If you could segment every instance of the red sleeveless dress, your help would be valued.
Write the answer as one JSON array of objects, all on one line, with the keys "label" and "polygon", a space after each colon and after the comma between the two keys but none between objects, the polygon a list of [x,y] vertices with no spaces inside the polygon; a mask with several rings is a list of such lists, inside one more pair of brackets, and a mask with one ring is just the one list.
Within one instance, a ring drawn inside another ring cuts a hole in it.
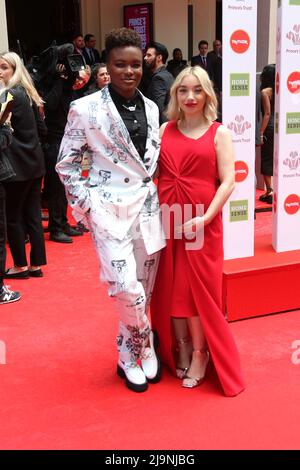
[{"label": "red sleeveless dress", "polygon": [[[244,390],[245,386],[241,371],[239,355],[229,326],[222,312],[222,287],[223,253],[222,221],[220,212],[204,230],[204,246],[199,250],[186,250],[186,239],[176,240],[172,228],[173,216],[171,211],[170,220],[171,234],[166,247],[162,252],[151,305],[152,326],[158,333],[160,341],[160,355],[163,362],[175,372],[174,352],[176,347],[171,324],[171,317],[189,317],[199,315],[211,356],[225,395],[234,396]],[[182,207],[187,204],[193,206],[193,218],[196,214],[196,204],[203,204],[206,211],[214,197],[218,187],[218,176],[216,152],[214,141],[219,124],[214,122],[204,135],[198,139],[189,138],[180,132],[176,122],[170,122],[165,129],[162,141],[160,160],[160,172],[158,188],[160,204],[172,205],[177,204]]]}]

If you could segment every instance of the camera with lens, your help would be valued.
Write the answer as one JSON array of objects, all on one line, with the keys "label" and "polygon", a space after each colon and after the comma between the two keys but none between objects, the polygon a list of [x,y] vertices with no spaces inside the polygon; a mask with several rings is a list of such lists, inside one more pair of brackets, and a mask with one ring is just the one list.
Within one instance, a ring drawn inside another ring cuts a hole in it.
[{"label": "camera with lens", "polygon": [[74,54],[74,45],[68,43],[58,46],[54,42],[51,46],[35,58],[33,65],[30,71],[32,77],[38,88],[45,83],[54,80],[58,72],[60,73],[61,77],[66,79],[70,85],[74,90],[78,90],[84,86],[89,81],[91,74],[90,68],[86,64],[84,57],[80,54]]},{"label": "camera with lens", "polygon": [[67,55],[65,62],[66,69],[69,75],[73,74],[77,75],[81,71],[85,70],[86,68],[86,63],[84,57],[80,54],[73,54],[68,56]]}]

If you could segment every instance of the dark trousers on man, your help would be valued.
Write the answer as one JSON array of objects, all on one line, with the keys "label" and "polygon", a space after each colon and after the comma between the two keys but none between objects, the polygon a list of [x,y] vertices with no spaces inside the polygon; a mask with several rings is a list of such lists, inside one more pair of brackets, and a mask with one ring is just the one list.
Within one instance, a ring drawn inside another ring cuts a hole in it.
[{"label": "dark trousers on man", "polygon": [[46,197],[48,202],[49,220],[48,228],[51,234],[55,234],[63,232],[68,223],[67,216],[67,212],[68,204],[65,193],[65,189],[59,178],[55,168],[57,161],[61,140],[59,139],[45,145],[44,151],[46,166],[46,174],[44,180],[44,188]]},{"label": "dark trousers on man", "polygon": [[41,266],[46,264],[46,257],[44,235],[41,216],[41,189],[42,177],[30,180],[17,182],[5,182],[4,185],[6,193],[6,205],[7,233],[8,241],[15,266],[20,267],[28,266],[25,247],[25,240],[28,234],[31,247],[30,258],[30,266]]}]

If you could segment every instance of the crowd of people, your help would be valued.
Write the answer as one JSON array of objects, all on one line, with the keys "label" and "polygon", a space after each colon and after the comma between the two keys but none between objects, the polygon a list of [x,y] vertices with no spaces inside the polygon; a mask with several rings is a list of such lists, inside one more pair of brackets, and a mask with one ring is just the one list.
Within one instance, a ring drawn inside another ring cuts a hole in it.
[{"label": "crowd of people", "polygon": [[[0,304],[18,301],[22,295],[4,285],[4,279],[26,279],[30,277],[42,277],[46,258],[41,201],[47,206],[49,239],[57,243],[73,243],[73,236],[81,236],[86,230],[91,233],[100,263],[102,281],[107,283],[109,297],[115,297],[119,318],[117,373],[132,391],[142,392],[161,379],[161,361],[168,365],[186,388],[194,388],[204,381],[208,361],[213,361],[225,395],[234,397],[245,388],[237,348],[221,309],[222,265],[223,260],[221,211],[233,190],[235,178],[233,152],[230,133],[220,122],[219,106],[222,90],[222,41],[214,40],[213,51],[208,53],[208,41],[199,41],[199,54],[193,57],[190,66],[179,48],[174,49],[171,61],[166,46],[157,42],[150,43],[143,56],[139,34],[121,27],[107,35],[105,51],[98,52],[94,35],[74,35],[72,45],[52,46],[43,52],[29,73],[16,53],[11,52],[0,55],[0,97],[9,91],[13,97],[12,113],[0,128]],[[269,179],[270,167],[270,117],[274,101],[273,87],[268,81],[262,81],[264,116],[261,129],[262,142],[268,141],[268,164],[264,163],[264,173]],[[74,72],[69,58],[75,55],[83,58],[84,68]],[[15,265],[6,269],[6,239]],[[66,216],[69,203],[78,226],[71,226]],[[88,178],[82,178],[82,164],[86,157],[89,163]],[[179,217],[171,211],[164,212],[163,207],[179,207]],[[26,258],[25,241],[28,237],[30,245],[30,260]],[[267,197],[271,196],[271,181],[266,179]],[[201,236],[205,241],[198,246]],[[160,341],[159,356],[156,349]]]}]

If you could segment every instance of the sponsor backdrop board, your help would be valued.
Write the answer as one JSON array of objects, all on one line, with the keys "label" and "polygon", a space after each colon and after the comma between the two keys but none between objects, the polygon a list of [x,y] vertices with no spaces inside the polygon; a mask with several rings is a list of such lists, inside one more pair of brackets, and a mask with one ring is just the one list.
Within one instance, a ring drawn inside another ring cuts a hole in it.
[{"label": "sponsor backdrop board", "polygon": [[142,43],[142,48],[145,53],[147,46],[153,39],[153,5],[149,3],[144,4],[130,5],[124,6],[124,26],[134,30],[140,35]]},{"label": "sponsor backdrop board", "polygon": [[276,119],[274,149],[274,194],[273,231],[273,247],[278,252],[296,250],[300,249],[300,0],[280,0],[278,4],[277,45],[276,97],[275,104],[275,115]]},{"label": "sponsor backdrop board", "polygon": [[224,236],[224,251],[225,259],[231,259],[249,257],[254,256],[254,221],[255,199],[255,133],[256,79],[257,5],[257,0],[223,0],[223,124],[231,130],[235,153],[236,179],[236,188],[229,201],[226,205],[223,212]]}]

